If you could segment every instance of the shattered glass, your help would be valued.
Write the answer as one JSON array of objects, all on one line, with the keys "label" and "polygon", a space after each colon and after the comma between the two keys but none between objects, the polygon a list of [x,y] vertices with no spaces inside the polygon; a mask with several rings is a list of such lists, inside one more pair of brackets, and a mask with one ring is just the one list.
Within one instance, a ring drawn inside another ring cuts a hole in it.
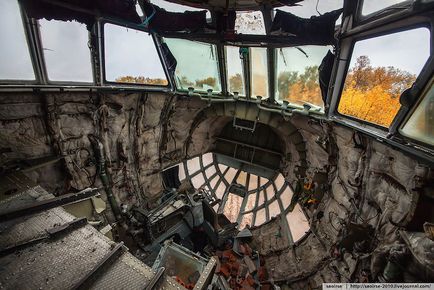
[{"label": "shattered glass", "polygon": [[264,21],[262,11],[248,11],[244,12],[238,11],[236,12],[235,29],[236,33],[242,34],[265,35],[266,34]]}]

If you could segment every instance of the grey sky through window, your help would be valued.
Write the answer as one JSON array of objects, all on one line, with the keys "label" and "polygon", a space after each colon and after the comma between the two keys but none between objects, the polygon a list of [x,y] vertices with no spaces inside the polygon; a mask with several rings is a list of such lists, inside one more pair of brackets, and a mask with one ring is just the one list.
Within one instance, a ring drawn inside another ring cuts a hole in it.
[{"label": "grey sky through window", "polygon": [[24,32],[23,24],[20,13],[18,4],[16,0],[2,0],[0,3],[0,51],[0,79],[21,80],[32,80],[35,78],[28,48]]},{"label": "grey sky through window", "polygon": [[49,80],[57,81],[93,82],[91,62],[90,51],[88,45],[88,32],[85,25],[74,21],[70,22],[58,21],[53,20],[49,21],[43,19],[39,21],[44,55]]},{"label": "grey sky through window", "polygon": [[106,77],[107,81],[116,81],[118,78],[127,76],[166,80],[166,76],[151,35],[145,32],[127,28],[111,24],[105,24],[104,29]]},{"label": "grey sky through window", "polygon": [[363,16],[364,15],[368,15],[372,13],[383,9],[402,2],[412,2],[414,1],[392,0],[384,0],[380,1],[376,0],[364,0],[362,11]]},{"label": "grey sky through window", "polygon": [[386,67],[391,66],[404,70],[417,75],[423,67],[430,53],[430,31],[426,28],[419,28],[364,40],[357,42],[352,55],[350,67],[354,66],[358,56],[365,55],[369,56],[372,67],[378,67],[382,66]]}]

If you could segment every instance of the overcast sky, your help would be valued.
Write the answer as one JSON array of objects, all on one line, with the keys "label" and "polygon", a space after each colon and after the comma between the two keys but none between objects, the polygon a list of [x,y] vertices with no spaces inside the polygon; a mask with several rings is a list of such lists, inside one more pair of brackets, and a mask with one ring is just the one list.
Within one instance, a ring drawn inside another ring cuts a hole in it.
[{"label": "overcast sky", "polygon": [[25,80],[34,79],[33,69],[27,47],[21,18],[16,0],[0,0],[0,79],[18,79]]},{"label": "overcast sky", "polygon": [[[60,80],[91,81],[90,53],[88,47],[87,31],[84,25],[74,22],[47,21],[41,20],[40,25],[41,33],[49,77],[53,80]],[[166,77],[163,70],[151,37],[146,33],[107,24],[105,30],[107,77],[110,81],[120,76],[128,75],[161,78]],[[368,55],[373,66],[393,66],[415,74],[419,73],[429,54],[429,29],[420,28],[409,32],[402,32],[386,36],[358,42],[355,47],[352,64],[359,55]],[[32,79],[33,75],[30,59],[24,36],[22,23],[17,8],[16,0],[0,0],[0,28],[1,46],[0,61],[0,77],[4,79]],[[195,45],[191,42],[188,46],[177,45],[178,51],[173,51],[178,59],[178,72],[187,74],[192,81],[210,76],[218,76],[215,54],[209,45]],[[319,64],[325,53],[323,47],[318,54],[313,47],[308,59],[297,50],[286,50],[286,55],[288,70],[302,71],[306,65]],[[319,14],[316,10],[317,0],[305,0],[300,7],[286,7],[282,9],[291,12],[301,17],[308,17]],[[319,12],[324,13],[342,6],[342,0],[319,0],[318,5]],[[373,11],[375,7],[382,8],[388,4],[393,4],[400,1],[394,0],[382,1],[366,0],[367,11]],[[161,1],[152,1],[168,10],[180,12],[184,11],[186,7]],[[235,66],[229,66],[231,75],[239,70],[238,61]],[[237,54],[232,54],[230,62],[237,61]],[[282,67],[282,61],[277,66]]]}]

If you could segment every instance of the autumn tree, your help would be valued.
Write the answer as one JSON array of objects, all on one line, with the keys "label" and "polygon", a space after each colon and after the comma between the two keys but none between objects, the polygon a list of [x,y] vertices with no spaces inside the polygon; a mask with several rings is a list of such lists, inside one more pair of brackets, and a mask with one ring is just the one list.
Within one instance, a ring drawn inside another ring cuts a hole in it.
[{"label": "autumn tree", "polygon": [[205,86],[212,87],[210,88],[215,88],[216,86],[217,81],[216,78],[212,77],[209,77],[204,79],[198,80],[195,81],[197,87],[200,87],[205,88]]},{"label": "autumn tree", "polygon": [[240,93],[244,91],[243,83],[241,74],[237,73],[229,78],[229,91],[232,92],[238,92]]},{"label": "autumn tree", "polygon": [[387,67],[373,67],[370,62],[368,56],[360,56],[357,60],[353,68],[348,72],[338,109],[340,113],[351,116],[387,127],[389,127],[400,107],[399,99],[400,95],[405,89],[410,87],[417,77],[410,73],[391,66]]},{"label": "autumn tree", "polygon": [[279,74],[278,79],[278,84],[279,98],[283,100],[287,100],[288,102],[301,105],[306,102],[321,106],[322,106],[321,92],[319,86],[319,79],[318,66],[308,66],[303,73],[299,74],[299,72],[293,71],[286,71]]}]

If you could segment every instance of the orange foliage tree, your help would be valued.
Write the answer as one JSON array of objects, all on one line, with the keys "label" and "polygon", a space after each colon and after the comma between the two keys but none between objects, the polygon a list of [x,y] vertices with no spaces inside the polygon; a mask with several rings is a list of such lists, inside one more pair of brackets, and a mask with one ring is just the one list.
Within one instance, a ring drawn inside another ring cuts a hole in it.
[{"label": "orange foliage tree", "polygon": [[229,78],[229,91],[232,92],[236,92],[240,93],[245,91],[244,90],[242,78],[241,74],[237,73]]},{"label": "orange foliage tree", "polygon": [[286,71],[279,74],[278,79],[278,87],[279,99],[286,100],[291,103],[296,104],[302,105],[306,102],[314,104],[319,106],[323,106],[319,84],[319,79],[318,66],[308,66],[302,74],[295,71]]},{"label": "orange foliage tree", "polygon": [[400,107],[399,99],[400,95],[405,89],[410,87],[417,77],[409,72],[392,67],[394,66],[384,67],[372,67],[368,56],[360,56],[357,60],[355,66],[348,72],[338,109],[339,113],[351,116],[386,127],[389,127]]}]

